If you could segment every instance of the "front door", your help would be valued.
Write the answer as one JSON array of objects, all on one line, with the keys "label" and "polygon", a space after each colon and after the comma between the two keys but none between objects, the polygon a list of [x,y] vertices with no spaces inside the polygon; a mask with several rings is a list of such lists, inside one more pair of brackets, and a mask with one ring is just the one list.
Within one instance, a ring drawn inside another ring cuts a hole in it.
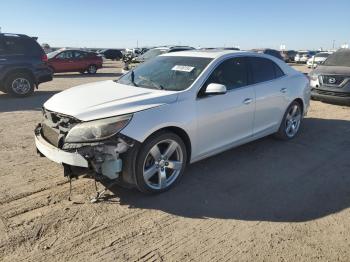
[{"label": "front door", "polygon": [[[198,152],[199,157],[204,157],[211,154],[231,146],[247,138],[252,136],[255,106],[255,97],[254,88],[249,85],[249,78],[247,62],[246,58],[233,58],[224,61],[215,69],[199,93],[197,101],[197,120]],[[205,95],[206,86],[211,83],[216,83],[225,85],[228,93],[220,95]]]}]

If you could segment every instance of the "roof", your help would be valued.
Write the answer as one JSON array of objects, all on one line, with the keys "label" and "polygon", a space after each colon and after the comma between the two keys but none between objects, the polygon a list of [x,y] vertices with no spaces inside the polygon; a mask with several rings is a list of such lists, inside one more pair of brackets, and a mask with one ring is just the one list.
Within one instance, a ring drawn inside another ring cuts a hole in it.
[{"label": "roof", "polygon": [[158,46],[160,47],[155,47],[150,49],[157,49],[168,50],[178,48],[188,48],[190,50],[195,48],[188,46]]},{"label": "roof", "polygon": [[179,56],[196,57],[215,58],[228,54],[246,54],[250,52],[243,51],[225,50],[215,49],[211,49],[209,50],[193,50],[183,51],[171,53],[167,53],[162,55],[163,56]]}]

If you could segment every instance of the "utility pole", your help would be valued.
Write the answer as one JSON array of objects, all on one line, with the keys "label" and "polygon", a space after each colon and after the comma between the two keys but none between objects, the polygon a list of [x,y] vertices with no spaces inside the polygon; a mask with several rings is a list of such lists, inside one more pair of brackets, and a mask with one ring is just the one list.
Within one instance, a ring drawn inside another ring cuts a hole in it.
[{"label": "utility pole", "polygon": [[335,48],[335,40],[333,40],[333,51]]}]

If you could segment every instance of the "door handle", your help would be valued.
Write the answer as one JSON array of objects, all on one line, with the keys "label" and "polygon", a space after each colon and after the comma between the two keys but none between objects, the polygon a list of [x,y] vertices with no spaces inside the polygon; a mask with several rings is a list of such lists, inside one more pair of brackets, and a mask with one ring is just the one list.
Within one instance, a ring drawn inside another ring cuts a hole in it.
[{"label": "door handle", "polygon": [[243,103],[248,105],[249,104],[254,100],[251,98],[246,98],[243,102]]},{"label": "door handle", "polygon": [[283,88],[279,91],[282,93],[286,93],[287,92],[287,88]]},{"label": "door handle", "polygon": [[0,61],[7,61],[7,59],[0,59]]}]

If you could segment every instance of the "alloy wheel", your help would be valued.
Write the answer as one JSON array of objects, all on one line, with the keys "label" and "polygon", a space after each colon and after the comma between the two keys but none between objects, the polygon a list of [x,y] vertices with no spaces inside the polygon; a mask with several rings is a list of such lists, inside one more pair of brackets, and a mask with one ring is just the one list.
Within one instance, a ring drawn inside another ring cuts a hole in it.
[{"label": "alloy wheel", "polygon": [[294,137],[297,133],[299,129],[301,121],[301,110],[299,105],[298,104],[294,104],[290,109],[287,114],[285,124],[285,131],[286,135],[290,138]]},{"label": "alloy wheel", "polygon": [[98,71],[97,70],[96,66],[92,65],[90,65],[88,69],[88,71],[90,74],[94,74]]},{"label": "alloy wheel", "polygon": [[184,155],[180,146],[177,142],[171,139],[167,139],[159,142],[152,147],[146,156],[143,166],[143,177],[146,184],[151,188],[157,190],[161,190],[166,188],[170,186],[174,182],[181,172],[182,168],[184,164]]},{"label": "alloy wheel", "polygon": [[14,79],[11,86],[13,91],[18,94],[22,95],[27,93],[29,92],[31,88],[31,84],[30,83],[27,79],[23,78],[17,78],[15,79]]}]

